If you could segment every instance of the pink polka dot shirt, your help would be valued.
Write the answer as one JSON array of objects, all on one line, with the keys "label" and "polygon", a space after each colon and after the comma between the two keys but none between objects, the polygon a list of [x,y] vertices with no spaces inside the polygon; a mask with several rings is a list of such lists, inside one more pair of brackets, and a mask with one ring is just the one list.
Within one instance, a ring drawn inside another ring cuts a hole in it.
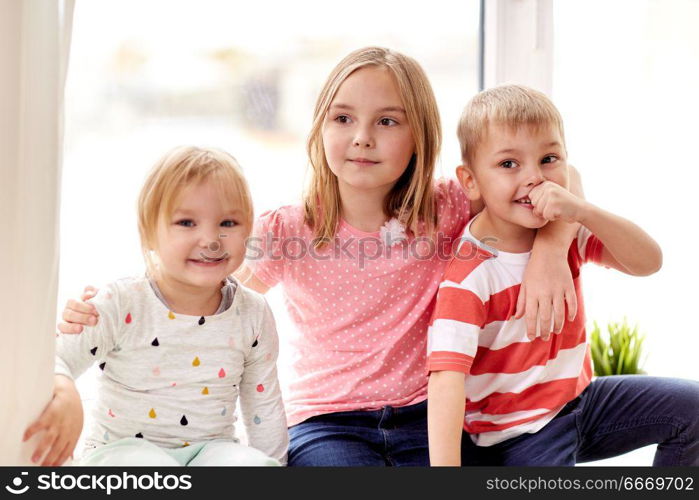
[{"label": "pink polka dot shirt", "polygon": [[334,243],[320,250],[312,249],[313,231],[303,222],[303,207],[287,206],[262,214],[256,221],[247,262],[257,278],[269,286],[282,285],[287,307],[299,333],[291,342],[293,364],[286,404],[289,426],[314,416],[333,412],[378,409],[384,406],[404,406],[418,403],[426,399],[426,350],[427,328],[434,306],[436,292],[456,241],[469,217],[469,201],[456,181],[441,179],[435,185],[439,222],[437,235],[431,244],[426,238],[410,238],[388,246],[385,234],[363,232],[341,220]]}]

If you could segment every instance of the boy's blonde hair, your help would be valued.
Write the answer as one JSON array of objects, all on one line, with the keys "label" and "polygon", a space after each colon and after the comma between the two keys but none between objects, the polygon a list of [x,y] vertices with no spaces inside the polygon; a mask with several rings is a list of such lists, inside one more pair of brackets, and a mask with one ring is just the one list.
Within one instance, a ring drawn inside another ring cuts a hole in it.
[{"label": "boy's blonde hair", "polygon": [[524,125],[538,127],[553,126],[558,130],[565,148],[565,139],[562,119],[557,109],[550,99],[543,93],[521,85],[504,85],[482,91],[472,98],[465,107],[460,119],[457,132],[461,151],[462,161],[468,164],[472,163],[475,151],[485,138],[488,132],[488,127],[492,124],[509,127],[516,129]]},{"label": "boy's blonde hair", "polygon": [[184,146],[175,148],[164,155],[154,166],[147,177],[139,195],[137,208],[138,216],[138,226],[142,250],[149,272],[155,271],[155,263],[152,258],[151,251],[156,250],[157,234],[158,225],[166,221],[171,217],[182,190],[188,186],[196,185],[207,179],[213,180],[221,200],[235,200],[237,209],[244,215],[239,223],[244,224],[247,230],[246,238],[251,232],[253,221],[253,206],[247,182],[238,163],[229,153],[215,149]]},{"label": "boy's blonde hair", "polygon": [[437,220],[433,189],[433,178],[434,168],[441,144],[441,125],[435,97],[426,75],[420,65],[413,59],[392,50],[378,47],[366,47],[350,53],[332,70],[319,95],[315,107],[312,127],[306,144],[312,170],[309,184],[304,196],[305,222],[314,229],[317,248],[333,240],[340,217],[340,197],[337,177],[332,173],[326,159],[322,137],[323,124],[330,106],[340,86],[352,73],[364,67],[375,66],[387,68],[395,78],[415,144],[415,152],[407,169],[386,197],[384,204],[384,213],[390,217],[397,216],[414,235],[419,233],[418,224],[423,223],[424,233],[433,233]]}]

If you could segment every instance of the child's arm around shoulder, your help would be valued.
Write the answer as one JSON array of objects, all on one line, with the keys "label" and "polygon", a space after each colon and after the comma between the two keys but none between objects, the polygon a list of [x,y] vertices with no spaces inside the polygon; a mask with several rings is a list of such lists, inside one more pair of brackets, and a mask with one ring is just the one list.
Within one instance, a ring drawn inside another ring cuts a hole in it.
[{"label": "child's arm around shoulder", "polygon": [[[565,314],[568,310],[567,321],[573,321],[577,314],[577,300],[571,272],[567,258],[568,250],[579,229],[579,224],[567,224],[563,220],[547,225],[537,231],[530,261],[527,265],[518,296],[515,319],[525,317],[528,338],[533,339],[537,335],[538,325],[541,325],[541,336],[545,341],[550,337],[551,332],[560,333],[566,320]],[[568,165],[568,189],[578,196],[584,198],[581,175],[573,166]],[[538,215],[546,215],[538,212],[538,207],[534,205],[534,212]],[[550,332],[544,325],[552,325]]]},{"label": "child's arm around shoulder", "polygon": [[271,287],[269,286],[257,277],[254,272],[245,262],[239,269],[234,272],[234,277],[243,285],[261,294],[265,294]]},{"label": "child's arm around shoulder", "polygon": [[246,239],[246,258],[242,266],[237,270],[233,274],[243,285],[259,293],[263,294],[282,280],[284,275],[285,261],[282,247],[287,234],[288,221],[299,226],[303,225],[303,212],[300,206],[284,206],[277,209],[264,212],[255,220],[250,236]]},{"label": "child's arm around shoulder", "polygon": [[240,386],[240,407],[248,438],[248,444],[284,464],[287,462],[288,434],[286,418],[276,366],[279,342],[272,312],[264,297],[249,290],[241,314],[255,314],[257,320],[244,365]]},{"label": "child's arm around shoulder", "polygon": [[61,335],[57,337],[56,352],[56,364],[55,373],[76,379],[96,361],[102,359],[116,346],[122,325],[133,328],[140,318],[133,318],[128,310],[128,288],[134,286],[148,286],[148,283],[132,284],[128,281],[123,281],[106,285],[89,301],[99,313],[99,321],[93,326],[85,326],[83,333],[79,335]]}]

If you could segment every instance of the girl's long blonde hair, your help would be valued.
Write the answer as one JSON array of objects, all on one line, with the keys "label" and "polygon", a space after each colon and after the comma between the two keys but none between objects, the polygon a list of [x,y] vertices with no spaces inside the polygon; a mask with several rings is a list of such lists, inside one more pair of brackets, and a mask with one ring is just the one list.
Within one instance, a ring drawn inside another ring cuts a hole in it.
[{"label": "girl's long blonde hair", "polygon": [[387,195],[384,204],[385,216],[397,217],[413,235],[425,234],[432,235],[438,223],[434,198],[433,183],[434,168],[441,145],[441,125],[435,97],[425,72],[415,60],[392,50],[378,47],[367,47],[355,51],[346,56],[332,71],[321,90],[315,106],[312,128],[307,141],[307,150],[312,170],[308,186],[304,195],[305,222],[315,231],[316,247],[321,247],[334,238],[341,213],[340,195],[337,178],[330,169],[326,159],[322,137],[323,124],[330,106],[340,86],[354,71],[369,66],[378,66],[387,68],[395,78],[415,144],[415,152],[408,167]]}]

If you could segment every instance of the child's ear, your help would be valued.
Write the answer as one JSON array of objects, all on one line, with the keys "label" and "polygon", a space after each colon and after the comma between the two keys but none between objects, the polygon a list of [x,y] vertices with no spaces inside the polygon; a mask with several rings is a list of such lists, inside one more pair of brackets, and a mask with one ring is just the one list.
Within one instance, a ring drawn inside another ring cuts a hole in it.
[{"label": "child's ear", "polygon": [[472,201],[478,200],[481,197],[478,185],[472,170],[468,165],[464,164],[465,165],[459,165],[456,169],[456,175],[462,187],[466,193],[468,198]]}]

